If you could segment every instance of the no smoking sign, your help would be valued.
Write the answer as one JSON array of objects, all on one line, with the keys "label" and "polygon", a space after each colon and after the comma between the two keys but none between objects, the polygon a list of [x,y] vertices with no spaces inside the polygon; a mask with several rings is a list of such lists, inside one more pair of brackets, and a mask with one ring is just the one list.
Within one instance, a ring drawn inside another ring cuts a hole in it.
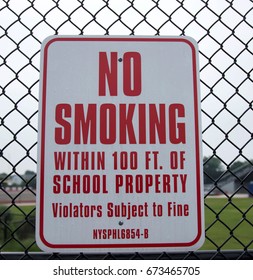
[{"label": "no smoking sign", "polygon": [[45,251],[69,251],[102,252],[195,250],[202,245],[204,237],[203,212],[202,169],[198,67],[196,42],[189,37],[90,37],[76,36],[70,37],[54,36],[46,39],[42,46],[41,66],[39,126],[36,236],[38,245]]}]

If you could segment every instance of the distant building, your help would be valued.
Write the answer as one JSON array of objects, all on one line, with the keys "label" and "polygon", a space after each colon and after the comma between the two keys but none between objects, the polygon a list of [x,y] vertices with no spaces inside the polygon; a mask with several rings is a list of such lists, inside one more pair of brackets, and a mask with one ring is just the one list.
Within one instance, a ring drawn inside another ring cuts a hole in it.
[{"label": "distant building", "polygon": [[230,194],[228,195],[235,193],[235,192],[239,194],[249,194],[249,196],[253,196],[253,165],[247,162],[246,162],[237,168],[230,170],[228,170],[222,174],[217,182],[218,183],[209,184],[205,184],[204,188],[205,192],[205,194],[209,193],[210,195],[223,194]]},{"label": "distant building", "polygon": [[8,181],[8,185],[11,186],[19,186],[21,185],[23,181],[18,175],[14,174],[15,175],[11,175]]}]

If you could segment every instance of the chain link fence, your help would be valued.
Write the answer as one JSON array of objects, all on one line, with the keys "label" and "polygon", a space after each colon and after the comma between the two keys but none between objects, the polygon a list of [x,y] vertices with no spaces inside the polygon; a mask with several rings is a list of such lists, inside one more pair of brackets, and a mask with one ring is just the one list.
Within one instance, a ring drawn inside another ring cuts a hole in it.
[{"label": "chain link fence", "polygon": [[[252,123],[253,115],[252,102],[253,96],[253,0],[247,0],[70,0],[0,0],[0,259],[132,259],[253,259],[253,127]],[[38,251],[34,237],[36,182],[36,162],[40,48],[44,37],[55,35],[147,35],[153,36],[186,35],[195,38],[199,45],[201,89],[205,193],[206,241],[203,247],[198,252],[147,254],[134,253],[130,254],[46,254]]]}]

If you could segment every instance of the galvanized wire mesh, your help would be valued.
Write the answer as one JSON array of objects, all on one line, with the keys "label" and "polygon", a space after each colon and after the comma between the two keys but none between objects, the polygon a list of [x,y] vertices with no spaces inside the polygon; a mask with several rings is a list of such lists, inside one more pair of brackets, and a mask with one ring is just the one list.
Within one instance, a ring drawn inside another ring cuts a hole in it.
[{"label": "galvanized wire mesh", "polygon": [[[253,80],[253,0],[94,0],[1,0],[0,6],[0,180],[0,258],[36,258],[119,259],[123,258],[134,259],[196,259],[253,258],[253,205],[250,199],[242,205],[241,197],[252,196],[253,166],[253,128],[252,124],[253,114],[252,106]],[[116,254],[94,255],[73,255],[32,253],[36,248],[34,237],[34,200],[36,193],[35,179],[36,175],[36,155],[40,46],[44,38],[53,34],[70,35],[187,35],[197,39],[199,47],[202,109],[203,144],[204,158],[206,212],[210,214],[206,224],[206,239],[211,250],[176,254],[161,252],[161,254],[142,254],[136,253],[125,255]],[[213,195],[224,197],[218,208],[214,204]],[[224,238],[216,239],[221,228],[227,233]],[[225,251],[233,240],[236,251]],[[237,217],[229,224],[225,215]],[[23,208],[21,202],[25,202],[33,206],[29,208]],[[17,254],[4,253],[13,250],[21,252]],[[28,239],[24,239],[24,232],[31,234]]]}]

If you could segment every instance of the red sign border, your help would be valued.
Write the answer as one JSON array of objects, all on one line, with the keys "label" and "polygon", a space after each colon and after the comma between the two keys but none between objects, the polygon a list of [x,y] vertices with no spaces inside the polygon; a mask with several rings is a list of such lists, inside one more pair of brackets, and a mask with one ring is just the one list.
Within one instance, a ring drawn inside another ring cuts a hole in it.
[{"label": "red sign border", "polygon": [[[79,36],[73,37],[63,37],[53,36],[45,45],[43,50],[43,72],[42,87],[42,94],[41,131],[40,164],[40,191],[39,204],[40,202],[39,211],[39,236],[42,243],[47,247],[53,249],[82,249],[117,248],[165,248],[176,247],[181,248],[194,246],[202,237],[203,228],[202,221],[201,186],[202,186],[200,170],[201,170],[200,154],[199,120],[198,97],[198,76],[197,57],[195,45],[186,37],[83,37]],[[44,170],[45,160],[45,139],[46,101],[47,75],[48,55],[49,47],[56,42],[67,42],[65,41],[76,42],[84,41],[91,42],[167,42],[179,42],[187,44],[191,48],[192,54],[193,87],[194,101],[195,140],[196,162],[196,180],[197,210],[197,235],[191,242],[171,243],[162,243],[118,244],[52,244],[47,241],[44,235],[44,204],[45,200],[44,193],[44,178],[45,174]]]}]

